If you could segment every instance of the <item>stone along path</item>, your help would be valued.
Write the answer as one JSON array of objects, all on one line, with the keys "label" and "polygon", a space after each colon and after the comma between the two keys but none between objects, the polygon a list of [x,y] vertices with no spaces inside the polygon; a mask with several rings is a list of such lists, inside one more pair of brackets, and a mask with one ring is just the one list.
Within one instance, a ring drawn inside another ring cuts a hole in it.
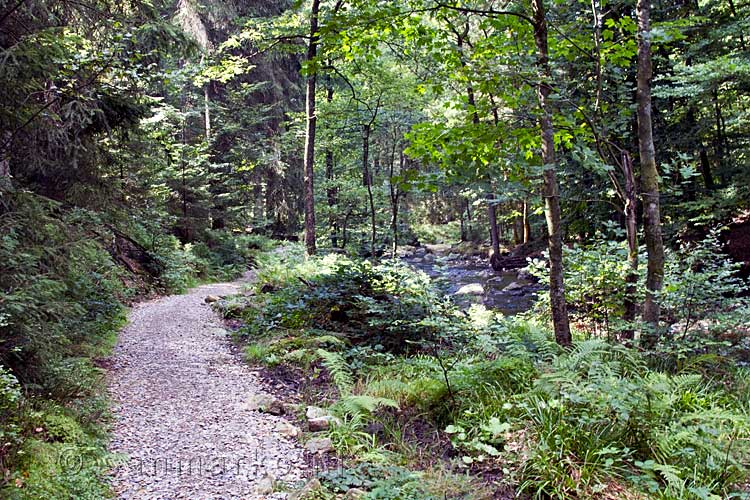
[{"label": "stone along path", "polygon": [[296,483],[302,479],[304,464],[303,452],[296,442],[282,437],[275,430],[277,425],[282,425],[281,418],[255,411],[248,403],[264,393],[255,374],[230,352],[226,334],[218,317],[204,301],[205,296],[238,293],[241,282],[201,286],[184,295],[169,296],[135,306],[129,316],[129,323],[121,333],[113,357],[109,383],[113,406],[114,420],[110,450],[125,457],[112,473],[113,489],[118,499],[160,500],[279,499],[287,498],[285,493],[273,493],[275,483]]}]

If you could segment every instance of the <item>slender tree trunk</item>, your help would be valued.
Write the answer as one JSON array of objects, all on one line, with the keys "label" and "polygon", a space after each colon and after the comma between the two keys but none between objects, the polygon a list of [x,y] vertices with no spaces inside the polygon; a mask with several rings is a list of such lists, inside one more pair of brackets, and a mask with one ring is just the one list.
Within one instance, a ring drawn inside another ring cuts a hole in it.
[{"label": "slender tree trunk", "polygon": [[642,198],[644,217],[644,233],[648,257],[646,286],[647,290],[643,313],[644,320],[656,327],[661,313],[657,295],[662,288],[664,269],[664,251],[661,230],[659,188],[659,175],[656,162],[652,128],[651,84],[652,73],[650,31],[650,0],[637,0],[636,11],[638,23],[637,102],[637,112]]},{"label": "slender tree trunk", "polygon": [[707,152],[705,147],[701,145],[700,154],[699,152],[700,161],[699,165],[701,174],[703,179],[706,190],[713,191],[715,188],[711,167]]},{"label": "slender tree trunk", "polygon": [[548,232],[548,247],[550,266],[550,303],[555,337],[558,344],[566,346],[571,344],[572,340],[565,296],[563,265],[561,223],[561,214],[559,200],[559,189],[555,171],[557,166],[554,144],[554,131],[548,101],[551,89],[548,81],[551,77],[548,52],[548,33],[543,0],[532,0],[534,35],[538,59],[539,82],[537,92],[540,110],[540,123],[542,146],[542,159],[544,164],[543,183],[543,195],[545,202],[545,214]]},{"label": "slender tree trunk", "polygon": [[306,130],[304,160],[304,186],[305,192],[304,196],[305,214],[305,243],[307,254],[313,256],[316,252],[316,242],[314,186],[314,164],[316,121],[317,121],[315,96],[316,90],[317,71],[314,67],[314,62],[317,55],[318,31],[318,21],[320,0],[312,0],[312,6],[310,20],[310,36],[306,58],[310,72],[307,77],[306,94]]},{"label": "slender tree trunk", "polygon": [[[628,247],[628,265],[629,269],[626,279],[623,319],[627,322],[632,322],[636,319],[637,307],[638,258],[637,223],[637,197],[634,172],[631,157],[627,151],[622,151],[622,164],[625,183],[624,196],[624,209]],[[628,326],[622,333],[622,337],[626,339],[634,339],[634,330]]]},{"label": "slender tree trunk", "polygon": [[[736,7],[733,0],[728,0],[729,7],[733,17],[736,21],[740,19],[737,12]],[[747,50],[744,34],[740,26],[739,33],[740,47],[743,51]]]},{"label": "slender tree trunk", "polygon": [[490,234],[491,245],[490,256],[490,263],[494,270],[499,270],[500,244],[500,238],[497,221],[496,210],[496,205],[494,202],[494,194],[487,194],[486,198],[488,205],[488,219]]},{"label": "slender tree trunk", "polygon": [[522,212],[523,228],[523,243],[526,244],[530,242],[531,238],[531,229],[529,215],[529,202],[528,197],[523,200]]},{"label": "slender tree trunk", "polygon": [[350,208],[345,215],[342,226],[342,243],[341,248],[345,248],[348,242],[348,221],[352,214],[352,209]]},{"label": "slender tree trunk", "polygon": [[[333,248],[338,248],[338,224],[334,209],[337,203],[337,188],[332,184],[334,179],[334,155],[332,147],[330,146],[326,149],[325,158],[325,171],[326,179],[328,183],[328,187],[326,191],[328,207],[329,207],[329,226],[331,234],[331,243]],[[334,89],[330,82],[328,82],[326,93],[326,99],[329,104],[333,101]]]},{"label": "slender tree trunk", "polygon": [[717,159],[717,163],[719,168],[722,184],[725,184],[723,176],[726,154],[727,154],[723,123],[723,118],[718,95],[718,90],[714,88],[713,96],[716,126],[715,151]]},{"label": "slender tree trunk", "polygon": [[2,134],[2,145],[0,145],[0,191],[11,190],[13,186],[12,181],[10,165],[10,154],[12,142],[12,133],[7,131]]},{"label": "slender tree trunk", "polygon": [[371,230],[370,245],[371,257],[375,259],[376,231],[376,216],[372,188],[372,176],[370,175],[369,164],[369,150],[370,124],[365,124],[362,129],[363,165],[363,181],[367,189],[370,212],[371,224]]},{"label": "slender tree trunk", "polygon": [[253,198],[252,219],[251,223],[254,229],[261,225],[264,218],[263,209],[264,204],[263,201],[263,187],[259,179],[254,182],[253,189],[252,200]]},{"label": "slender tree trunk", "polygon": [[185,159],[185,153],[184,149],[186,145],[186,118],[183,116],[181,124],[181,138],[182,148],[180,152],[181,184],[181,190],[182,224],[183,242],[189,241],[189,236],[190,230],[188,222],[187,191],[187,180],[186,175],[187,163]]},{"label": "slender tree trunk", "polygon": [[205,138],[207,142],[210,141],[211,135],[210,105],[209,84],[207,83],[204,89],[204,120]]},{"label": "slender tree trunk", "polygon": [[[391,203],[391,220],[392,242],[392,246],[391,250],[392,258],[396,258],[398,246],[398,217],[400,196],[400,192],[398,186],[394,185],[394,174],[395,154],[392,150],[390,161],[389,180],[389,187]],[[400,157],[400,167],[399,172],[403,171],[404,154],[402,153]]]}]

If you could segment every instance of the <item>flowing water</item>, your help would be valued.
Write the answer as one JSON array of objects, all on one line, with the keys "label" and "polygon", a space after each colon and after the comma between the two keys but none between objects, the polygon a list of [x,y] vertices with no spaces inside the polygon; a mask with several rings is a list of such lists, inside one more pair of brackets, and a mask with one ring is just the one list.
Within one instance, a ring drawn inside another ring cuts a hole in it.
[{"label": "flowing water", "polygon": [[542,288],[536,283],[520,277],[517,270],[512,270],[497,272],[490,267],[486,258],[461,256],[454,254],[445,255],[429,253],[423,255],[419,253],[412,253],[402,257],[406,262],[429,275],[446,294],[451,296],[455,303],[463,308],[467,308],[472,304],[482,304],[491,309],[499,311],[505,315],[513,315],[530,309],[535,299],[536,292]]}]

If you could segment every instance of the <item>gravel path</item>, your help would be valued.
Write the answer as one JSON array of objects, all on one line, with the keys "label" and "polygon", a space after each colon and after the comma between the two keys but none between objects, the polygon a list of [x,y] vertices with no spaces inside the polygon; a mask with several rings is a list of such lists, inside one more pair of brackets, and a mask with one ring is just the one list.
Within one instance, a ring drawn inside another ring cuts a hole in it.
[{"label": "gravel path", "polygon": [[139,304],[132,309],[128,324],[121,333],[113,356],[109,387],[113,403],[114,421],[110,451],[126,455],[125,461],[112,471],[113,489],[119,499],[159,500],[286,499],[285,493],[271,493],[273,482],[297,483],[303,478],[304,454],[296,442],[280,436],[274,429],[282,418],[250,410],[248,402],[262,392],[256,375],[232,354],[219,318],[204,301],[205,296],[237,293],[243,280],[233,283],[201,286],[184,295],[171,296]]}]

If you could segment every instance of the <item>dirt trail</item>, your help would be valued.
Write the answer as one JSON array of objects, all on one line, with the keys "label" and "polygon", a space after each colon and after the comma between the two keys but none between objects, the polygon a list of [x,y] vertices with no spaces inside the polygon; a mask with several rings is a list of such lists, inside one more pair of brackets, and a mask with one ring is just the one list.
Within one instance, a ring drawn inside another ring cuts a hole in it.
[{"label": "dirt trail", "polygon": [[113,470],[112,479],[113,489],[119,499],[167,500],[174,499],[208,500],[231,499],[284,499],[287,494],[270,492],[272,481],[294,483],[302,479],[304,464],[303,451],[297,443],[281,436],[274,430],[281,418],[251,410],[247,400],[262,392],[256,375],[231,353],[221,321],[203,300],[208,295],[236,294],[247,277],[234,283],[201,286],[184,295],[170,296],[136,305],[129,316],[129,324],[122,331],[113,356],[109,387],[113,403],[114,420],[110,451],[127,455],[126,461]]}]

